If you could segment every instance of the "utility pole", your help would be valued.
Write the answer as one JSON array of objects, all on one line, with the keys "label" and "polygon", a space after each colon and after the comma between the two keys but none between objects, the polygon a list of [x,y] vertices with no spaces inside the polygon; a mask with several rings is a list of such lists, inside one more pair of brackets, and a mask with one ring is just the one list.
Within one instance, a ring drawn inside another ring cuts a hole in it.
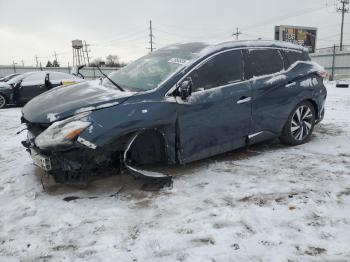
[{"label": "utility pole", "polygon": [[330,79],[332,81],[334,80],[335,68],[336,51],[336,45],[333,46],[332,61],[332,69]]},{"label": "utility pole", "polygon": [[341,29],[340,44],[340,51],[344,50],[343,49],[343,39],[344,23],[344,19],[345,13],[349,12],[349,9],[345,6],[349,4],[349,0],[339,0],[342,6],[339,8],[337,8],[337,11],[342,13]]},{"label": "utility pole", "polygon": [[36,66],[38,69],[39,65],[38,56],[35,56],[36,62]]},{"label": "utility pole", "polygon": [[243,33],[239,31],[239,28],[236,28],[236,32],[231,35],[236,37],[236,40],[238,40],[240,34],[241,34]]},{"label": "utility pole", "polygon": [[154,38],[152,27],[152,20],[150,20],[149,27],[149,35],[150,39],[149,44],[150,42],[150,48],[147,49],[151,49],[150,50],[152,53],[155,48],[154,47],[153,37]]},{"label": "utility pole", "polygon": [[91,52],[91,50],[88,50],[88,48],[90,45],[89,43],[88,45],[84,39],[85,52],[87,57],[88,65],[89,66],[90,65],[90,61],[89,52]]},{"label": "utility pole", "polygon": [[23,67],[24,67],[24,60],[22,58],[21,62]]},{"label": "utility pole", "polygon": [[55,50],[54,53],[55,60],[58,64],[57,55],[56,51]]},{"label": "utility pole", "polygon": [[16,72],[16,67],[14,66],[18,63],[15,63],[13,60],[13,69],[15,74]]}]

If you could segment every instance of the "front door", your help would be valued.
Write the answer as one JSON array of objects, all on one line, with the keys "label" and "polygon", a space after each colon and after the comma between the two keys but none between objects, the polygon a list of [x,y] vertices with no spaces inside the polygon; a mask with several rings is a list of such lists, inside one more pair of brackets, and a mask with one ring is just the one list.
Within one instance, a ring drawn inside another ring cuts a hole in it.
[{"label": "front door", "polygon": [[23,102],[27,102],[36,96],[46,91],[47,91],[47,89],[45,85],[45,72],[36,72],[32,74],[23,79],[18,91],[19,99],[19,101]]},{"label": "front door", "polygon": [[193,81],[192,95],[183,101],[180,97],[176,97],[177,101],[179,144],[179,150],[180,162],[185,163],[200,159],[231,150],[245,145],[246,139],[249,132],[251,115],[251,87],[249,83],[243,81],[243,63],[241,50],[232,50],[223,52],[213,56],[200,65],[187,76]]}]

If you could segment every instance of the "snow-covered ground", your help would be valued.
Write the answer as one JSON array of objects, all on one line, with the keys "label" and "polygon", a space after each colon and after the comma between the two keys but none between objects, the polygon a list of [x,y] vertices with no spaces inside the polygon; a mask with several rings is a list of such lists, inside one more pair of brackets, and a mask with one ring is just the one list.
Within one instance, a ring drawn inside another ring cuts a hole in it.
[{"label": "snow-covered ground", "polygon": [[[28,155],[20,144],[26,133],[14,135],[20,128],[20,107],[0,110],[0,261],[209,261],[350,261],[350,89],[338,89],[329,84],[325,119],[316,129],[310,142],[302,146],[288,147],[276,143],[258,145],[171,170],[176,176],[173,187],[156,192],[140,191],[141,183],[126,175],[112,177],[93,182],[87,189],[83,190],[53,183],[45,178],[48,192],[44,192],[40,180],[42,172],[33,166]],[[79,199],[68,198],[73,196]]]}]

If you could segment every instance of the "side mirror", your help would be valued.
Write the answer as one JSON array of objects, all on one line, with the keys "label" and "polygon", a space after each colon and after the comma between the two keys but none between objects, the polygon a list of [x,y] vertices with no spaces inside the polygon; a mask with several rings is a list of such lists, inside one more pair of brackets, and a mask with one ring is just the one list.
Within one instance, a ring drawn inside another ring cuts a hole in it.
[{"label": "side mirror", "polygon": [[178,93],[182,100],[185,100],[191,95],[192,91],[192,82],[191,78],[187,78],[182,82],[181,82],[178,88]]},{"label": "side mirror", "polygon": [[20,88],[21,84],[22,84],[22,80],[18,81],[17,83],[13,84],[12,84],[14,88]]}]

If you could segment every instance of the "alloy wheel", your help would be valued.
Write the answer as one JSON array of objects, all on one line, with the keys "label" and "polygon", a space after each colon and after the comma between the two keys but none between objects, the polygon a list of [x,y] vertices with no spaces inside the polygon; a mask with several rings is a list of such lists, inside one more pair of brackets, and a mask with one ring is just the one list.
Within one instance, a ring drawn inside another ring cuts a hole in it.
[{"label": "alloy wheel", "polygon": [[291,123],[291,133],[294,139],[297,140],[301,141],[303,140],[309,135],[313,125],[312,120],[313,122],[313,113],[311,109],[306,105],[301,105],[301,106],[297,108],[292,118]]},{"label": "alloy wheel", "polygon": [[5,107],[6,103],[6,100],[4,96],[2,95],[0,95],[0,108],[1,108]]}]

